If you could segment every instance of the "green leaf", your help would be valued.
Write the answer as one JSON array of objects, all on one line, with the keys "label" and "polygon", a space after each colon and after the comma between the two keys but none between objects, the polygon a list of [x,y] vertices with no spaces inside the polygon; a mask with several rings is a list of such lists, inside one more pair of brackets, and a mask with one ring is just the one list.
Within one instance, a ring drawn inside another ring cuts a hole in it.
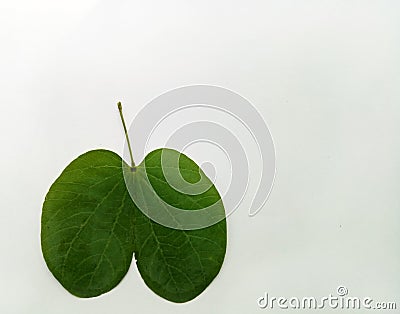
[{"label": "green leaf", "polygon": [[147,285],[158,295],[173,302],[187,302],[202,293],[219,272],[225,256],[227,241],[225,210],[220,196],[214,185],[193,160],[172,149],[159,149],[148,154],[139,166],[135,166],[127,129],[122,112],[122,106],[119,101],[118,107],[128,146],[131,166],[127,165],[117,154],[104,150],[90,151],[80,156],[69,165],[52,185],[43,204],[41,232],[42,251],[49,269],[57,279],[69,292],[79,297],[94,297],[109,291],[119,283],[128,271],[134,251],[139,271]]},{"label": "green leaf", "polygon": [[[208,286],[218,273],[222,265],[226,251],[227,237],[225,214],[224,208],[218,192],[212,183],[195,163],[185,155],[170,149],[159,149],[150,153],[131,175],[132,182],[128,182],[128,188],[133,187],[133,195],[137,206],[134,210],[135,220],[134,230],[135,236],[135,256],[139,271],[145,282],[157,295],[174,302],[186,302],[196,297]],[[196,212],[208,207],[212,208],[213,214],[221,220],[217,223],[201,229],[191,230],[181,230],[164,226],[149,218],[157,212],[161,218],[163,214],[171,215],[160,201],[157,207],[153,201],[155,197],[150,197],[149,190],[153,190],[164,202],[183,210],[179,212]],[[184,190],[192,184],[199,183],[207,189],[200,194],[176,191],[177,173],[168,173],[170,169],[178,171],[187,184],[177,185]],[[140,205],[136,202],[142,194]]]},{"label": "green leaf", "polygon": [[101,150],[93,150],[80,156],[68,165],[51,187],[46,197],[43,207],[41,225],[41,241],[43,254],[49,269],[61,284],[72,294],[79,297],[94,297],[109,291],[119,283],[128,271],[132,258],[134,246],[133,213],[134,205],[126,188],[122,168],[123,162],[119,156],[111,151]]}]

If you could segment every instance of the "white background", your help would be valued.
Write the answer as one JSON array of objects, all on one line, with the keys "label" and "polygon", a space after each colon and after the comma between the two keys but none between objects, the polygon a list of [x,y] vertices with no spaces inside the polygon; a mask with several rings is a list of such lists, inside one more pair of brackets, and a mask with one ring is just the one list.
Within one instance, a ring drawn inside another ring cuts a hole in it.
[{"label": "white background", "polygon": [[[322,297],[335,292],[338,285],[345,285],[353,296],[370,297],[377,301],[397,301],[400,308],[400,209],[400,58],[400,3],[396,1],[287,1],[208,1],[127,1],[72,0],[68,1],[2,1],[0,5],[0,96],[1,154],[0,243],[1,247],[0,312],[5,314],[170,313],[280,313],[284,310],[260,310],[255,301],[266,292],[276,296],[309,296]],[[277,160],[276,182],[268,203],[255,218],[248,218],[246,208],[240,209],[229,218],[229,245],[225,262],[219,276],[201,296],[186,304],[177,305],[161,299],[147,288],[133,266],[121,284],[111,292],[98,298],[84,300],[72,296],[61,287],[48,270],[41,255],[40,242],[40,219],[42,203],[49,186],[70,161],[86,150],[103,147],[122,154],[124,140],[115,104],[118,99],[125,103],[125,115],[128,121],[152,98],[172,88],[199,83],[226,87],[244,96],[256,106],[268,124],[275,141]]]}]

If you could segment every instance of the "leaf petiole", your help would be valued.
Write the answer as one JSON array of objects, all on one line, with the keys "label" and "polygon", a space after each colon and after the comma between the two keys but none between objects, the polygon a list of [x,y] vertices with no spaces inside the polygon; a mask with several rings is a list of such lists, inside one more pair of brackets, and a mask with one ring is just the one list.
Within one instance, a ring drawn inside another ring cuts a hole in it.
[{"label": "leaf petiole", "polygon": [[121,102],[118,102],[117,104],[121,120],[123,125],[124,131],[128,146],[131,162],[131,168],[134,172],[136,166],[135,165],[132,152],[131,146],[127,130],[125,122],[122,111],[122,106]]}]

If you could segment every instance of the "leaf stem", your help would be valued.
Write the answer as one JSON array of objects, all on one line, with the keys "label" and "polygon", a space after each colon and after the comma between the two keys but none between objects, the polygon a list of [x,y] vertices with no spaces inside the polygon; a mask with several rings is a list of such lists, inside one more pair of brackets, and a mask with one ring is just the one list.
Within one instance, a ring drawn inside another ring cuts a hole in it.
[{"label": "leaf stem", "polygon": [[121,120],[123,125],[124,131],[128,146],[131,162],[131,168],[134,169],[135,169],[136,166],[135,165],[132,152],[131,146],[127,130],[125,122],[122,111],[122,106],[121,102],[118,102],[117,104]]}]

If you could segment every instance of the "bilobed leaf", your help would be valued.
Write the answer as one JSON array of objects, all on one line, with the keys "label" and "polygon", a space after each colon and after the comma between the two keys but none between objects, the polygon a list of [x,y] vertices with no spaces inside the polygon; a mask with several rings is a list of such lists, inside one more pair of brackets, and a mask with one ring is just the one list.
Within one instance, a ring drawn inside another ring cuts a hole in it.
[{"label": "bilobed leaf", "polygon": [[122,170],[122,160],[118,155],[110,151],[102,150],[93,150],[80,156],[68,165],[51,187],[46,197],[43,207],[41,225],[41,241],[43,254],[49,269],[61,284],[72,294],[81,297],[94,297],[109,291],[119,283],[128,271],[132,258],[134,246],[133,213],[134,205],[126,188]]},{"label": "bilobed leaf", "polygon": [[[134,228],[135,232],[135,256],[139,271],[145,282],[156,294],[168,300],[179,303],[188,301],[196,297],[207,287],[220,271],[225,255],[227,242],[225,212],[220,196],[215,187],[199,168],[196,163],[183,154],[171,149],[159,149],[150,153],[132,174],[134,183],[139,191],[144,190],[149,182],[143,178],[148,178],[153,189],[165,202],[184,210],[200,210],[214,204],[213,211],[223,219],[217,223],[202,229],[192,230],[182,230],[166,227],[152,220],[135,206],[134,212],[135,220]],[[203,177],[209,183],[209,188],[201,194],[193,195],[178,191],[171,186],[165,178],[162,165],[170,158],[175,159],[179,158],[179,171],[188,184],[197,182]],[[162,211],[164,207],[160,206],[157,210]],[[162,160],[163,152],[166,159]]]},{"label": "bilobed leaf", "polygon": [[225,256],[227,241],[225,210],[220,196],[216,188],[193,160],[175,150],[163,148],[150,152],[139,166],[135,166],[126,126],[122,113],[122,105],[117,103],[128,144],[131,161],[131,168],[116,153],[105,150],[96,150],[85,153],[70,163],[53,184],[46,196],[42,211],[41,228],[41,242],[43,255],[49,269],[61,284],[72,294],[79,297],[94,297],[110,291],[119,283],[128,271],[134,252],[139,271],[145,282],[156,294],[170,301],[181,303],[191,300],[203,292],[219,272]]}]

